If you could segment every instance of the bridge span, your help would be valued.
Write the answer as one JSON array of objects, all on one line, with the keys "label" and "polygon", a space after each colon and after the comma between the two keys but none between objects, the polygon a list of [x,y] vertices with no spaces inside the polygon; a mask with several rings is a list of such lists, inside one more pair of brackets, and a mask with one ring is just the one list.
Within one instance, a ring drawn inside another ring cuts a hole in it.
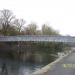
[{"label": "bridge span", "polygon": [[31,41],[40,42],[38,41],[45,42],[60,42],[71,43],[75,43],[75,37],[70,36],[66,36],[52,35],[19,35],[15,36],[0,36],[0,42],[10,42],[23,41]]}]

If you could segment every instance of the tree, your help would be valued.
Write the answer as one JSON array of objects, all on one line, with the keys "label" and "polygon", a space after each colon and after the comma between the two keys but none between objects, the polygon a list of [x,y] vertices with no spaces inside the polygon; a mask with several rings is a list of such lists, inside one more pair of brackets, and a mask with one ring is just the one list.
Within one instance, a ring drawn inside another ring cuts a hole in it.
[{"label": "tree", "polygon": [[21,33],[21,29],[22,31],[23,26],[25,23],[26,22],[22,19],[15,19],[14,24],[16,28],[16,30],[20,33]]},{"label": "tree", "polygon": [[29,23],[28,27],[25,28],[25,33],[28,35],[36,35],[37,29],[37,25],[34,23],[30,24]]},{"label": "tree", "polygon": [[45,35],[58,35],[59,33],[47,25],[45,23],[42,27],[42,34]]},{"label": "tree", "polygon": [[9,32],[10,28],[10,27],[14,27],[12,25],[12,23],[15,18],[15,17],[11,11],[6,9],[2,10],[0,12],[0,26],[1,30],[0,28],[2,34],[5,35],[9,35],[9,34],[10,30]]}]

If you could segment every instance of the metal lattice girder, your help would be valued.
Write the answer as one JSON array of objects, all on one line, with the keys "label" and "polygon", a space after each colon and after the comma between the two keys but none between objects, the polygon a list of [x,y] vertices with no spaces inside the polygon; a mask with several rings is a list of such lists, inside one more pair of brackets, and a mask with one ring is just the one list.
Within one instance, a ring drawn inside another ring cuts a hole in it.
[{"label": "metal lattice girder", "polygon": [[0,36],[0,42],[9,42],[22,41],[37,41],[35,42],[39,41],[37,42],[41,41],[42,43],[42,41],[49,42],[70,42],[75,43],[75,37],[68,36],[64,36],[54,35],[18,35],[16,36]]}]

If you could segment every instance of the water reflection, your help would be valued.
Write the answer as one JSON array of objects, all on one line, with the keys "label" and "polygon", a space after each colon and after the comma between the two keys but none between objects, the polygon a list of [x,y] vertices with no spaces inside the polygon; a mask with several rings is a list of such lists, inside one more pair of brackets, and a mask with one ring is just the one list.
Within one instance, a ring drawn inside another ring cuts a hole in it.
[{"label": "water reflection", "polygon": [[3,63],[1,68],[2,70],[2,74],[5,75],[3,74],[8,75],[8,72],[7,67],[5,63]]},{"label": "water reflection", "polygon": [[15,60],[15,61],[8,59],[4,59],[0,58],[0,75],[32,75],[33,72],[40,68],[44,66],[46,64],[40,64],[27,62],[23,62],[19,61],[21,62]]}]

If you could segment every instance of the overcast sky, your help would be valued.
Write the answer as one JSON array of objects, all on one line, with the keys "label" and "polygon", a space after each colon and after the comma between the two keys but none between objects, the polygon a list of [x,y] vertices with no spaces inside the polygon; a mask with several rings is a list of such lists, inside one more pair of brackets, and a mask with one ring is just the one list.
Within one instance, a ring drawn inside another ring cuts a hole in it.
[{"label": "overcast sky", "polygon": [[0,0],[0,10],[7,9],[12,10],[15,15],[19,18],[23,18],[26,22],[27,23],[36,22],[39,27],[43,24],[46,23],[50,25],[52,27],[57,30],[63,35],[70,35],[75,36],[75,0]]}]

